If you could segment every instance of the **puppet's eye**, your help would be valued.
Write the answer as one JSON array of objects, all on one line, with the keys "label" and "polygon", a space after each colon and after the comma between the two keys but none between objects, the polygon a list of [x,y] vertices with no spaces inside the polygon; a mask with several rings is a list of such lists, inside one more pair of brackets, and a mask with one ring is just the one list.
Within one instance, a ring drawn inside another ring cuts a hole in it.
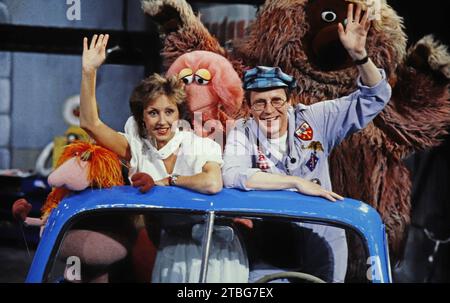
[{"label": "puppet's eye", "polygon": [[335,13],[332,11],[323,11],[321,15],[323,21],[330,23],[335,21],[337,17],[336,13]]},{"label": "puppet's eye", "polygon": [[193,73],[192,69],[188,68],[185,68],[183,69],[179,72],[178,77],[181,79],[187,76],[189,76],[193,74]]},{"label": "puppet's eye", "polygon": [[196,80],[197,84],[202,85],[206,85],[211,81],[204,79],[198,75],[195,75],[195,82]]},{"label": "puppet's eye", "polygon": [[195,74],[203,79],[207,81],[210,81],[212,78],[211,73],[206,69],[200,69],[198,70],[197,70]]},{"label": "puppet's eye", "polygon": [[186,76],[180,79],[187,85],[190,84],[193,82],[194,78],[194,77],[191,73],[191,75]]},{"label": "puppet's eye", "polygon": [[79,137],[75,134],[71,133],[66,136],[66,137],[69,143],[70,141],[70,143],[74,142],[74,141],[79,139]]},{"label": "puppet's eye", "polygon": [[206,69],[200,69],[196,71],[195,76],[195,81],[200,85],[206,85],[211,81],[212,77],[210,72]]},{"label": "puppet's eye", "polygon": [[193,73],[193,71],[189,68],[185,68],[181,70],[178,75],[179,79],[180,79],[187,85],[192,83],[194,78]]}]

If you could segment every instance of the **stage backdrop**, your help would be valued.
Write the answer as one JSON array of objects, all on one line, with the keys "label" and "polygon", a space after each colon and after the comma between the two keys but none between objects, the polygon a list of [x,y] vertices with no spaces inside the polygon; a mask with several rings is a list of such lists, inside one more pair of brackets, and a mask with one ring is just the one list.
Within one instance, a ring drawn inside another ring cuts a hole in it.
[{"label": "stage backdrop", "polygon": [[[0,52],[0,169],[11,168],[33,169],[39,152],[56,136],[62,135],[68,126],[63,119],[62,112],[64,100],[79,93],[81,72],[81,56],[28,53],[14,53]],[[80,20],[69,20],[67,13],[71,6],[62,0],[0,0],[0,23],[9,23],[17,25],[24,25],[113,30],[123,30],[122,13],[123,0],[80,0]],[[133,88],[144,76],[144,66],[104,65],[99,72],[97,95],[102,119],[116,130],[121,130],[129,114],[128,99]],[[132,31],[145,30],[144,16],[141,10],[139,0],[130,0],[128,4],[128,29]]]}]

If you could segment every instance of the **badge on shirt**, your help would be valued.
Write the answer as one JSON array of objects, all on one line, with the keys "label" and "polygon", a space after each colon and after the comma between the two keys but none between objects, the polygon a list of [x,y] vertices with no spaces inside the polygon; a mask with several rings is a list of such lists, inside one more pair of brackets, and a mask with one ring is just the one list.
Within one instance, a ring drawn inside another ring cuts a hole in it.
[{"label": "badge on shirt", "polygon": [[306,122],[305,122],[300,125],[300,126],[296,131],[296,136],[300,139],[304,141],[309,141],[313,139],[313,130],[310,125]]},{"label": "badge on shirt", "polygon": [[310,158],[305,164],[311,172],[315,169],[318,163],[319,159],[316,154],[316,152],[312,152]]},{"label": "badge on shirt", "polygon": [[258,147],[258,154],[256,164],[258,168],[265,172],[266,171],[269,169],[269,165],[268,161],[266,157]]},{"label": "badge on shirt", "polygon": [[313,151],[317,152],[321,151],[319,152],[324,152],[324,149],[322,144],[320,144],[322,143],[318,141],[314,141],[310,143],[306,148],[307,149],[313,150]]}]

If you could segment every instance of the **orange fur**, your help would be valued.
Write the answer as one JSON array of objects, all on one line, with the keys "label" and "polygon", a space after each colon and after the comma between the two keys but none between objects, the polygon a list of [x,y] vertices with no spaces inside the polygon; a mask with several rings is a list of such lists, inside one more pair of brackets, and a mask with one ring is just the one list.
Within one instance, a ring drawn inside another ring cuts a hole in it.
[{"label": "orange fur", "polygon": [[[100,146],[85,142],[78,141],[66,146],[56,165],[56,169],[68,160],[74,157],[77,157],[79,161],[89,161],[89,172],[88,177],[91,187],[104,188],[109,188],[113,186],[119,186],[124,184],[121,169],[121,163],[119,157],[112,152]],[[70,190],[63,188],[54,188],[47,198],[41,210],[42,212],[43,218],[47,217],[53,208],[57,207],[60,201],[70,193]]]}]

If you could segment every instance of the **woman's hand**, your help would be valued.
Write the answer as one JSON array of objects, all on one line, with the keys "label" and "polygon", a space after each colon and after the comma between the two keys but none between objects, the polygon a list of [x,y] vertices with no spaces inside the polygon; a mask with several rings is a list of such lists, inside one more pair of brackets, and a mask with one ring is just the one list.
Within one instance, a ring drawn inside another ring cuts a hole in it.
[{"label": "woman's hand", "polygon": [[169,183],[169,178],[167,178],[169,177],[165,178],[155,182],[155,185],[160,186],[167,186],[171,185]]},{"label": "woman's hand", "polygon": [[83,40],[83,47],[82,64],[83,72],[94,72],[102,65],[106,58],[106,47],[108,42],[109,36],[108,34],[106,35],[101,34],[100,36],[94,35],[88,48],[88,38],[85,37]]},{"label": "woman's hand", "polygon": [[345,28],[340,22],[338,26],[338,31],[339,37],[343,45],[353,60],[360,60],[366,57],[367,53],[365,47],[367,35],[370,27],[370,23],[372,23],[368,20],[369,14],[368,8],[361,19],[362,6],[358,3],[356,11],[354,16],[353,13],[353,4],[348,5],[347,19],[347,23]]},{"label": "woman's hand", "polygon": [[296,184],[296,188],[300,194],[301,193],[307,195],[315,196],[319,196],[327,199],[333,202],[336,202],[336,199],[341,200],[345,199],[343,197],[331,191],[326,190],[324,189],[319,185],[315,183],[299,178],[299,180]]}]

